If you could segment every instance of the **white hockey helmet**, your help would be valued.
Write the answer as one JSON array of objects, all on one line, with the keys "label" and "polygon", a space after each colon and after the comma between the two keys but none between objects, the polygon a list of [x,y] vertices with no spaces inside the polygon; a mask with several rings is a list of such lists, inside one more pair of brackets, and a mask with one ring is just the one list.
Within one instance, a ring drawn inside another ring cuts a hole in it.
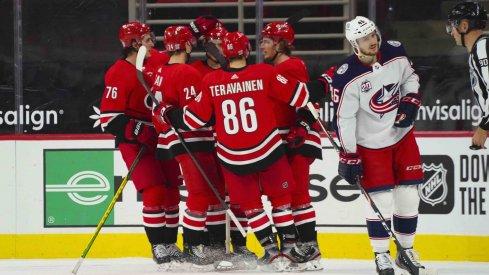
[{"label": "white hockey helmet", "polygon": [[345,36],[352,46],[354,50],[355,54],[359,55],[359,46],[357,42],[358,39],[362,38],[375,31],[378,37],[379,47],[381,42],[381,35],[379,31],[374,22],[365,17],[361,16],[357,16],[352,20],[347,22],[345,26]]}]

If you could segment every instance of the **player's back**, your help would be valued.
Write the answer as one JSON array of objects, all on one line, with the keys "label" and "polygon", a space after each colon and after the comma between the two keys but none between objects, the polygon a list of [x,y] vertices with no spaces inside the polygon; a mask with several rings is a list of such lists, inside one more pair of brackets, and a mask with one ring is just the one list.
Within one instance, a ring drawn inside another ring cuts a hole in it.
[{"label": "player's back", "polygon": [[[146,121],[151,121],[150,99],[147,94],[144,88],[139,82],[136,76],[136,67],[125,60],[117,60],[109,69],[105,75],[105,90],[101,100],[100,110],[102,114],[107,113],[114,114],[123,113],[129,117]],[[111,115],[102,117],[111,120]]]},{"label": "player's back", "polygon": [[166,64],[159,67],[157,71],[154,86],[155,93],[161,92],[164,101],[178,107],[184,106],[194,99],[197,94],[200,90],[200,85],[202,77],[200,73],[196,69],[189,65],[185,64]]},{"label": "player's back", "polygon": [[[242,170],[247,172],[260,170],[272,163],[284,153],[275,118],[269,94],[273,88],[273,81],[277,75],[273,66],[262,64],[249,65],[242,69],[229,69],[216,71],[207,75],[203,80],[202,85],[204,93],[209,93],[213,102],[216,121],[215,128],[217,136],[217,149],[220,159],[232,166],[232,171]],[[243,166],[242,169],[234,166]]]}]

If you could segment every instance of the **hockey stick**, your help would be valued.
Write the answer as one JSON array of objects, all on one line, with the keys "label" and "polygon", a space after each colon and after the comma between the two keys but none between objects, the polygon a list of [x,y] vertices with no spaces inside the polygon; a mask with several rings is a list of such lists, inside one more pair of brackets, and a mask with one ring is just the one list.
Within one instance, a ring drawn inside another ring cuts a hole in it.
[{"label": "hockey stick", "polygon": [[[400,243],[395,234],[392,230],[387,224],[385,219],[376,205],[372,199],[370,195],[364,188],[359,177],[355,180],[357,185],[367,200],[379,219],[382,225],[387,232],[393,240],[398,250],[406,262],[408,266],[410,273],[414,275],[422,275],[437,274],[430,269],[426,269],[424,266],[420,267],[417,266],[411,261],[402,245]],[[326,135],[335,150],[339,153],[343,152],[343,149],[338,146],[327,129],[326,123],[320,118],[318,113],[311,102],[308,102],[307,105],[308,108],[318,122],[321,128]]]},{"label": "hockey stick", "polygon": [[93,236],[85,249],[82,254],[80,258],[72,271],[73,274],[77,274],[78,270],[89,251],[100,231],[105,222],[112,210],[114,206],[116,201],[121,194],[127,182],[131,176],[133,172],[139,161],[144,154],[146,150],[146,146],[142,146],[139,152],[129,170],[115,194],[113,198],[101,219],[98,224]]},{"label": "hockey stick", "polygon": [[[180,133],[171,125],[170,126],[176,134],[179,140],[186,151],[205,180],[212,191],[218,199],[221,205],[225,208],[226,212],[235,223],[236,223],[239,230],[243,237],[246,237],[246,232],[230,209],[222,198],[221,198],[219,193],[215,186],[206,174],[192,152],[188,147]],[[143,65],[147,50],[145,46],[141,46],[138,51],[137,55],[136,64],[136,68],[137,76],[139,80],[154,103],[158,106],[159,102],[149,88],[146,83],[142,72],[143,68]]]},{"label": "hockey stick", "polygon": [[221,68],[226,68],[228,65],[228,61],[219,51],[217,47],[214,43],[209,42],[204,44],[204,47],[207,52],[213,56],[214,56],[218,63],[220,64]]}]

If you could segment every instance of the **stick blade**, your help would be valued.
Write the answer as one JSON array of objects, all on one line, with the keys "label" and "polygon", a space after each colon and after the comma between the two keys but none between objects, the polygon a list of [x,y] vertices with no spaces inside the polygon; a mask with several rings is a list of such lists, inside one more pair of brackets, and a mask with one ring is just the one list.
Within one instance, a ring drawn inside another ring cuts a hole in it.
[{"label": "stick blade", "polygon": [[143,69],[143,66],[146,54],[147,54],[147,50],[145,46],[141,45],[139,49],[137,54],[136,63],[136,69],[140,71],[144,70]]}]

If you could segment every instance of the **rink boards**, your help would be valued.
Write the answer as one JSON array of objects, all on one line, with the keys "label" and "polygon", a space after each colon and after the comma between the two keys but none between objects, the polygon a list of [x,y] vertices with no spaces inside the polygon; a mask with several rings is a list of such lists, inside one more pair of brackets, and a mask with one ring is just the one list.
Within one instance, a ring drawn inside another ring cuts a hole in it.
[{"label": "rink boards", "polygon": [[[127,171],[119,152],[113,149],[114,142],[110,137],[101,135],[40,135],[21,138],[5,136],[0,141],[0,166],[2,170],[2,191],[0,195],[0,206],[3,211],[0,226],[0,258],[78,258],[87,245],[100,219]],[[416,246],[425,260],[456,260],[489,261],[489,220],[487,216],[489,198],[487,185],[489,174],[489,155],[486,150],[469,151],[470,133],[441,133],[418,133],[417,139],[423,158],[425,182],[420,188],[421,204]],[[336,171],[338,158],[328,141],[323,139],[323,160],[314,162],[311,169],[310,192],[316,210],[318,237],[324,257],[366,259],[372,257],[364,220],[365,201],[359,190],[354,188],[339,178]],[[130,181],[90,251],[91,258],[150,256],[149,247],[141,223],[141,199]],[[253,250],[260,250],[256,240],[250,234],[249,245]],[[182,197],[184,201],[187,193],[182,186]]]}]

